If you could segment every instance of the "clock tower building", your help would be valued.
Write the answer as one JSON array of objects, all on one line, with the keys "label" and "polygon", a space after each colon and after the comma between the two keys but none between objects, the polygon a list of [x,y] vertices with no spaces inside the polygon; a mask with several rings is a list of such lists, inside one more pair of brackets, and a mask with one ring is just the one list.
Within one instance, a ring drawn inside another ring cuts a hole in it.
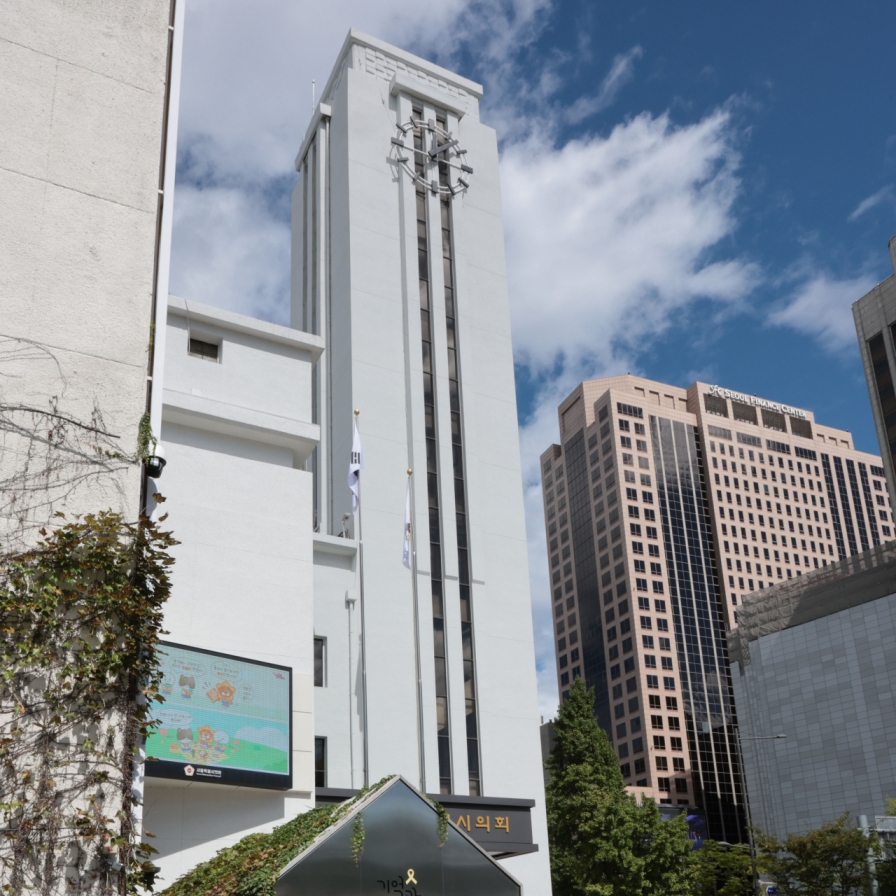
[{"label": "clock tower building", "polygon": [[[291,326],[321,336],[325,347],[313,384],[314,422],[320,425],[320,442],[307,464],[314,481],[314,631],[317,662],[314,715],[318,796],[361,787],[396,771],[427,792],[442,795],[452,817],[451,800],[463,797],[471,807],[516,803],[530,808],[531,835],[502,829],[491,834],[508,842],[488,847],[533,894],[549,894],[550,886],[518,430],[495,132],[479,120],[480,85],[353,30],[349,32],[295,160],[300,177],[293,196]],[[359,512],[354,512],[346,479],[356,421],[363,446]],[[411,523],[411,550],[403,563],[406,500]]]}]

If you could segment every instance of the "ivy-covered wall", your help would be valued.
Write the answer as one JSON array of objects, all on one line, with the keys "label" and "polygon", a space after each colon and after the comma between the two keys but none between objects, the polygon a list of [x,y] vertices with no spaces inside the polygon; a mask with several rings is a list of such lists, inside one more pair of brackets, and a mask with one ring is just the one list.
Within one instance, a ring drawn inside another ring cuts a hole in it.
[{"label": "ivy-covered wall", "polygon": [[32,550],[6,558],[0,567],[0,893],[124,894],[150,882],[152,849],[136,841],[133,783],[139,739],[150,720],[158,683],[157,645],[162,623],[162,608],[169,594],[172,536],[147,520],[131,525],[115,513],[107,512],[61,523]]}]

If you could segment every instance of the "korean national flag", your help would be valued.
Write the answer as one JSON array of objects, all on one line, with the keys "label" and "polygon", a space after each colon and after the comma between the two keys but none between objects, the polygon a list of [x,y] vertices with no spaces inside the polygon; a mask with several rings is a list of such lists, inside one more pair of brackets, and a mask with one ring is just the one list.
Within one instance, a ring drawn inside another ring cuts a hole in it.
[{"label": "korean national flag", "polygon": [[357,416],[353,421],[353,439],[351,456],[348,473],[347,481],[352,494],[352,509],[353,513],[357,513],[359,506],[360,495],[359,488],[359,473],[364,467],[361,443],[357,425]]}]

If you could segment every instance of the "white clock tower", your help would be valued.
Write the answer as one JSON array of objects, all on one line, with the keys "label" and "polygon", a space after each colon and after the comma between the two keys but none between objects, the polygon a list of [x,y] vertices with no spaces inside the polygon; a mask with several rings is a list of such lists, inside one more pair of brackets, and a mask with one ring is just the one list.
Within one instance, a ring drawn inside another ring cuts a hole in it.
[{"label": "white clock tower", "polygon": [[[480,85],[353,30],[349,33],[295,161],[300,177],[293,197],[292,326],[323,337],[325,349],[314,382],[314,413],[321,440],[308,464],[314,475],[315,574],[314,617],[318,675],[314,706],[318,785],[325,790],[353,789],[397,771],[451,807],[452,795],[484,808],[522,801],[532,809],[530,844],[514,830],[489,830],[489,847],[533,894],[549,894],[550,886],[516,402],[506,279],[496,134],[479,120]],[[354,516],[346,477],[352,444],[352,421],[357,418],[363,449],[360,514]],[[408,481],[411,495],[413,546],[410,571],[401,561]]]}]

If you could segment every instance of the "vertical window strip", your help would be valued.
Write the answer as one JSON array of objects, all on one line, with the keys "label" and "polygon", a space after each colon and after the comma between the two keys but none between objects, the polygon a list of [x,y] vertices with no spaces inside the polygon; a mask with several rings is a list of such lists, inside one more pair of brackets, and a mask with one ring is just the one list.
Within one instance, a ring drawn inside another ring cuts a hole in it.
[{"label": "vertical window strip", "polygon": [[[868,341],[868,345],[875,377],[881,412],[892,459],[896,464],[896,394],[886,350],[883,333],[879,333]],[[896,341],[896,330],[891,325],[891,334]]]},{"label": "vertical window strip", "polygon": [[881,543],[877,524],[876,511],[873,500],[866,464],[859,462],[858,467],[862,485],[862,489],[864,497],[870,525],[872,542],[873,546],[877,546]]},{"label": "vertical window strip", "polygon": [[847,555],[844,542],[832,472],[829,455],[822,454],[821,457],[832,520],[838,552],[838,559],[845,559]]},{"label": "vertical window strip", "polygon": [[[449,198],[443,195],[440,202],[442,259],[443,263],[449,388],[450,402],[458,558],[458,574],[463,655],[469,790],[470,795],[481,795],[481,784],[474,649],[474,642],[466,494],[464,467],[463,430],[460,405],[456,310],[453,269],[453,239]],[[448,164],[439,161],[439,184],[448,186],[449,180]],[[447,124],[444,118],[437,118],[437,124],[443,131],[447,131]]]},{"label": "vertical window strip", "polygon": [[741,837],[745,821],[743,810],[743,783],[734,745],[728,732],[736,723],[726,646],[723,640],[721,601],[709,534],[711,524],[701,468],[703,459],[695,428],[651,415],[649,419],[663,538],[669,572],[670,595],[679,661],[682,700],[695,796],[706,810],[711,836],[733,842]]},{"label": "vertical window strip", "polygon": [[833,460],[841,504],[848,542],[850,549],[850,557],[859,553],[854,530],[848,496],[841,458],[837,456],[833,456]]},{"label": "vertical window strip", "polygon": [[[445,640],[444,590],[442,566],[442,546],[441,542],[434,378],[426,204],[425,188],[418,188],[415,195],[418,248],[418,271],[420,299],[427,482],[430,547],[431,579],[439,781],[440,794],[452,793],[451,756],[447,677],[447,658]],[[423,132],[419,126],[414,128],[415,172],[425,179],[425,149]],[[421,108],[412,108],[412,118],[420,125],[423,114]]]},{"label": "vertical window strip", "polygon": [[[611,712],[611,689],[609,681],[605,650],[603,620],[600,601],[597,563],[589,483],[585,432],[582,428],[563,445],[563,452],[566,462],[569,499],[569,512],[582,649],[583,668],[585,684],[595,689],[594,712],[598,722],[612,740],[614,736]],[[638,692],[629,692],[629,698]]]},{"label": "vertical window strip", "polygon": [[863,552],[870,549],[856,474],[854,461],[847,458],[846,463],[847,471],[850,484],[850,489],[853,499],[853,505],[855,510],[856,520]]}]

